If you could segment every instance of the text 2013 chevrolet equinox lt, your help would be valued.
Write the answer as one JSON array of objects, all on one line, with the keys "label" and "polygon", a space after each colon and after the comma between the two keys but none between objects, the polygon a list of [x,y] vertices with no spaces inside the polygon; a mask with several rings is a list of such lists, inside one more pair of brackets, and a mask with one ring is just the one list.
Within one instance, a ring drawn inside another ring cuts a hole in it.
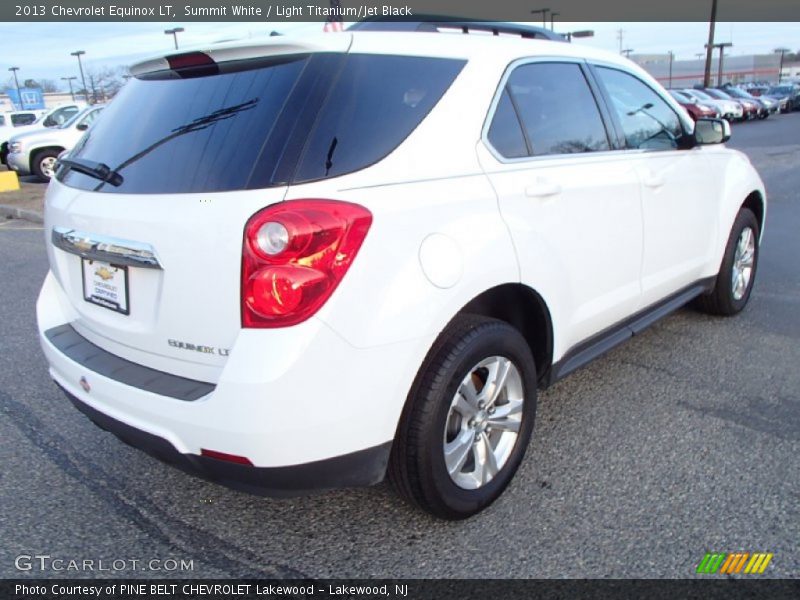
[{"label": "text 2013 chevrolet equinox lt", "polygon": [[754,283],[766,208],[764,184],[745,156],[722,145],[731,132],[722,120],[696,122],[648,75],[623,57],[565,43],[496,36],[413,33],[349,32],[294,39],[283,37],[167,56],[133,65],[133,77],[59,167],[47,193],[45,226],[50,268],[38,300],[38,327],[52,377],[81,411],[120,438],[182,468],[232,486],[277,496],[376,483],[388,475],[402,495],[435,515],[453,520],[470,516],[491,504],[510,482],[532,437],[538,388],[546,387],[693,298],[709,313],[733,316],[745,307]]}]

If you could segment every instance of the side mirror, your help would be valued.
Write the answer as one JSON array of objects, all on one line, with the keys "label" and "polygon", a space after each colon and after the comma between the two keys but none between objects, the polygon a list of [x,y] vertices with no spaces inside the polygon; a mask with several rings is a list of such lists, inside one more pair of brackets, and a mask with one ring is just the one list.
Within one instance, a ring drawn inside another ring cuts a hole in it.
[{"label": "side mirror", "polygon": [[76,127],[76,129],[80,131],[84,131],[88,130],[89,126],[87,123],[79,123]]},{"label": "side mirror", "polygon": [[730,139],[731,135],[731,128],[729,122],[723,119],[703,118],[696,120],[694,134],[697,145],[703,145],[724,143]]}]

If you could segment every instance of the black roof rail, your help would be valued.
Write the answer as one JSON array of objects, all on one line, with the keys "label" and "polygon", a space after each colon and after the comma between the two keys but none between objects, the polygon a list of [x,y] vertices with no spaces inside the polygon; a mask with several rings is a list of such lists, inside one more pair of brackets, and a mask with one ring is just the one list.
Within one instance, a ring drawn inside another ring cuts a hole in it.
[{"label": "black roof rail", "polygon": [[473,21],[437,15],[424,16],[418,15],[412,20],[399,19],[395,20],[385,20],[378,18],[369,19],[357,22],[348,27],[348,31],[417,32],[440,32],[444,30],[456,30],[460,29],[462,33],[479,32],[490,33],[496,36],[502,35],[516,35],[526,39],[535,39],[566,42],[565,36],[542,27],[505,22]]}]

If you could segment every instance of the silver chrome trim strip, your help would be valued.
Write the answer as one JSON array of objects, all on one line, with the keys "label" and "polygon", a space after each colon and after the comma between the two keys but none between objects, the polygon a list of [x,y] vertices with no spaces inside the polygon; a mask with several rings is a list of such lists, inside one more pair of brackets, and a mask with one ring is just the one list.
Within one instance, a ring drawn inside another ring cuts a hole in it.
[{"label": "silver chrome trim strip", "polygon": [[53,244],[60,249],[87,259],[104,261],[117,265],[156,269],[163,269],[154,249],[149,244],[92,234],[61,227],[53,227],[51,238]]}]

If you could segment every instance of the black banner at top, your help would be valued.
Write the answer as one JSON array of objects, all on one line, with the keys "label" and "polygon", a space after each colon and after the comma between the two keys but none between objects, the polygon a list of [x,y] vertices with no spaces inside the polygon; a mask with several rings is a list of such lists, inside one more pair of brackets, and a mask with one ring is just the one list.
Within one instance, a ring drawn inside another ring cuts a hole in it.
[{"label": "black banner at top", "polygon": [[[326,21],[333,17],[347,22],[373,18],[396,20],[430,20],[430,14],[459,20],[504,21],[547,21],[547,13],[556,13],[560,22],[696,22],[709,20],[713,0],[671,0],[667,3],[638,0],[547,0],[545,12],[529,0],[505,0],[498,2],[466,2],[462,0],[344,0],[332,3],[328,0],[241,0],[111,0],[3,0],[0,4],[0,22],[147,22],[189,21],[204,22]],[[716,20],[727,22],[749,22],[800,21],[800,0],[717,0]]]}]

